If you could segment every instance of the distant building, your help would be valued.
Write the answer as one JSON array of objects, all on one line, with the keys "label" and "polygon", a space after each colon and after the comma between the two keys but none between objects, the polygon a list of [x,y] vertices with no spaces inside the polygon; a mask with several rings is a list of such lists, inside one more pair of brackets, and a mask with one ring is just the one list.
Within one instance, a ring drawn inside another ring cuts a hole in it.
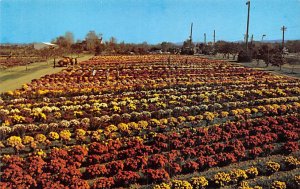
[{"label": "distant building", "polygon": [[39,50],[44,48],[59,47],[55,44],[54,44],[47,42],[42,42],[40,43],[34,43],[34,49]]}]

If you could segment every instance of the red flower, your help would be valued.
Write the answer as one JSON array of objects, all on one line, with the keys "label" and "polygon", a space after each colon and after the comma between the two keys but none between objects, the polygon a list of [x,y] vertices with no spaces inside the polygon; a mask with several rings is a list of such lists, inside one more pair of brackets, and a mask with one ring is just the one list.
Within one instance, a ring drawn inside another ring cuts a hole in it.
[{"label": "red flower", "polygon": [[299,147],[298,142],[289,142],[285,143],[282,147],[282,151],[287,154],[294,152],[299,150]]},{"label": "red flower", "polygon": [[168,159],[163,155],[159,154],[154,154],[156,155],[153,155],[150,157],[148,163],[149,161],[149,166],[152,168],[161,168],[166,167],[164,166],[168,163]]},{"label": "red flower", "polygon": [[105,165],[95,164],[97,165],[91,165],[87,167],[85,173],[87,177],[87,178],[91,179],[97,177],[106,176],[108,174],[108,170],[106,169]]},{"label": "red flower", "polygon": [[157,170],[151,169],[147,169],[143,171],[144,175],[145,175],[145,179],[149,180],[149,182],[155,182],[155,183],[159,182],[168,181],[170,178],[169,174],[163,169],[155,169]]},{"label": "red flower", "polygon": [[95,189],[109,189],[113,187],[114,187],[115,183],[113,178],[111,177],[107,178],[100,178],[95,181],[92,188]]},{"label": "red flower", "polygon": [[199,169],[199,164],[194,161],[188,161],[190,162],[186,162],[183,166],[183,171],[186,173],[192,173]]},{"label": "red flower", "polygon": [[118,172],[115,176],[116,182],[117,185],[122,186],[128,186],[129,184],[133,184],[135,183],[141,178],[140,175],[135,172],[131,171],[122,171]]},{"label": "red flower", "polygon": [[101,155],[108,152],[108,147],[105,145],[101,144],[97,142],[94,142],[90,144],[89,147],[89,154],[92,154]]},{"label": "red flower", "polygon": [[116,174],[118,172],[123,170],[124,169],[124,165],[122,161],[118,160],[119,161],[113,161],[107,164],[106,163],[106,167],[107,169],[109,174],[112,175]]}]

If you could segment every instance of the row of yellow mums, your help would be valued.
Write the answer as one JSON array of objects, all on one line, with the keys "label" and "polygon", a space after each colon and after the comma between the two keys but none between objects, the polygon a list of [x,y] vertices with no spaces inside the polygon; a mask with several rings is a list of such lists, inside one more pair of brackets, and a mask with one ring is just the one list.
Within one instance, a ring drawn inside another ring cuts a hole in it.
[{"label": "row of yellow mums", "polygon": [[[153,189],[193,189],[191,188],[198,189],[202,189],[207,187],[211,184],[215,186],[221,187],[225,186],[229,184],[239,183],[239,189],[259,189],[263,187],[258,186],[250,187],[248,183],[244,180],[258,176],[259,172],[256,167],[252,166],[244,170],[240,169],[234,169],[227,173],[225,172],[219,172],[213,175],[212,179],[208,179],[203,176],[196,177],[192,177],[189,181],[183,180],[172,180],[172,182],[159,184],[154,186]],[[296,158],[292,156],[288,156],[283,159],[283,161],[287,166],[291,166],[295,168],[300,165],[300,161]],[[272,161],[265,162],[266,169],[272,173],[280,170],[280,164],[276,162]],[[286,189],[286,183],[281,181],[274,181],[271,185],[271,189]],[[294,179],[296,184],[300,187],[300,175],[296,175]]]}]

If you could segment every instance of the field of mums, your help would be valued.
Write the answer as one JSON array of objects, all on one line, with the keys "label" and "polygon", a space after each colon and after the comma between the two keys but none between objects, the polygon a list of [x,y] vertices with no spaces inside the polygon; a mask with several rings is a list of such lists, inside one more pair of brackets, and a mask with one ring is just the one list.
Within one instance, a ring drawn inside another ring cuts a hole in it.
[{"label": "field of mums", "polygon": [[254,188],[295,189],[300,188],[300,80],[272,74],[217,60],[211,60],[193,56],[178,56],[148,55],[146,56],[107,56],[95,57],[76,66],[67,68],[57,74],[47,75],[26,85],[21,89],[4,93],[0,97],[0,141],[1,158],[0,169],[0,188],[67,188],[98,189],[121,188],[187,189],[216,188],[220,187],[246,189]]}]

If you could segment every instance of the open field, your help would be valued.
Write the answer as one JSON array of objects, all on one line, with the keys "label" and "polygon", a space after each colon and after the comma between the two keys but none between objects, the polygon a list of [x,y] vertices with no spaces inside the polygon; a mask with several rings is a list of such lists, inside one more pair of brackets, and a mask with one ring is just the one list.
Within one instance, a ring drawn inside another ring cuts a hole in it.
[{"label": "open field", "polygon": [[0,188],[91,188],[95,189],[124,188],[182,189],[203,188],[213,189],[218,188],[260,189],[261,188],[296,189],[300,188],[300,153],[299,149],[300,139],[300,79],[289,77],[247,67],[239,64],[193,56],[170,55],[137,55],[135,56],[96,56],[79,64],[28,82],[24,88],[0,94],[0,146],[1,150],[0,173],[1,179]]},{"label": "open field", "polygon": [[[41,62],[33,63],[28,65],[26,71],[26,66],[18,66],[10,68],[4,70],[0,70],[0,93],[3,92],[16,89],[21,88],[23,84],[31,82],[32,79],[37,79],[45,75],[49,74],[53,74],[58,72],[62,70],[64,68],[60,67],[53,68],[53,61],[52,59],[45,62]],[[83,61],[88,59],[92,56],[90,55],[85,55],[77,59],[80,61]]]}]

